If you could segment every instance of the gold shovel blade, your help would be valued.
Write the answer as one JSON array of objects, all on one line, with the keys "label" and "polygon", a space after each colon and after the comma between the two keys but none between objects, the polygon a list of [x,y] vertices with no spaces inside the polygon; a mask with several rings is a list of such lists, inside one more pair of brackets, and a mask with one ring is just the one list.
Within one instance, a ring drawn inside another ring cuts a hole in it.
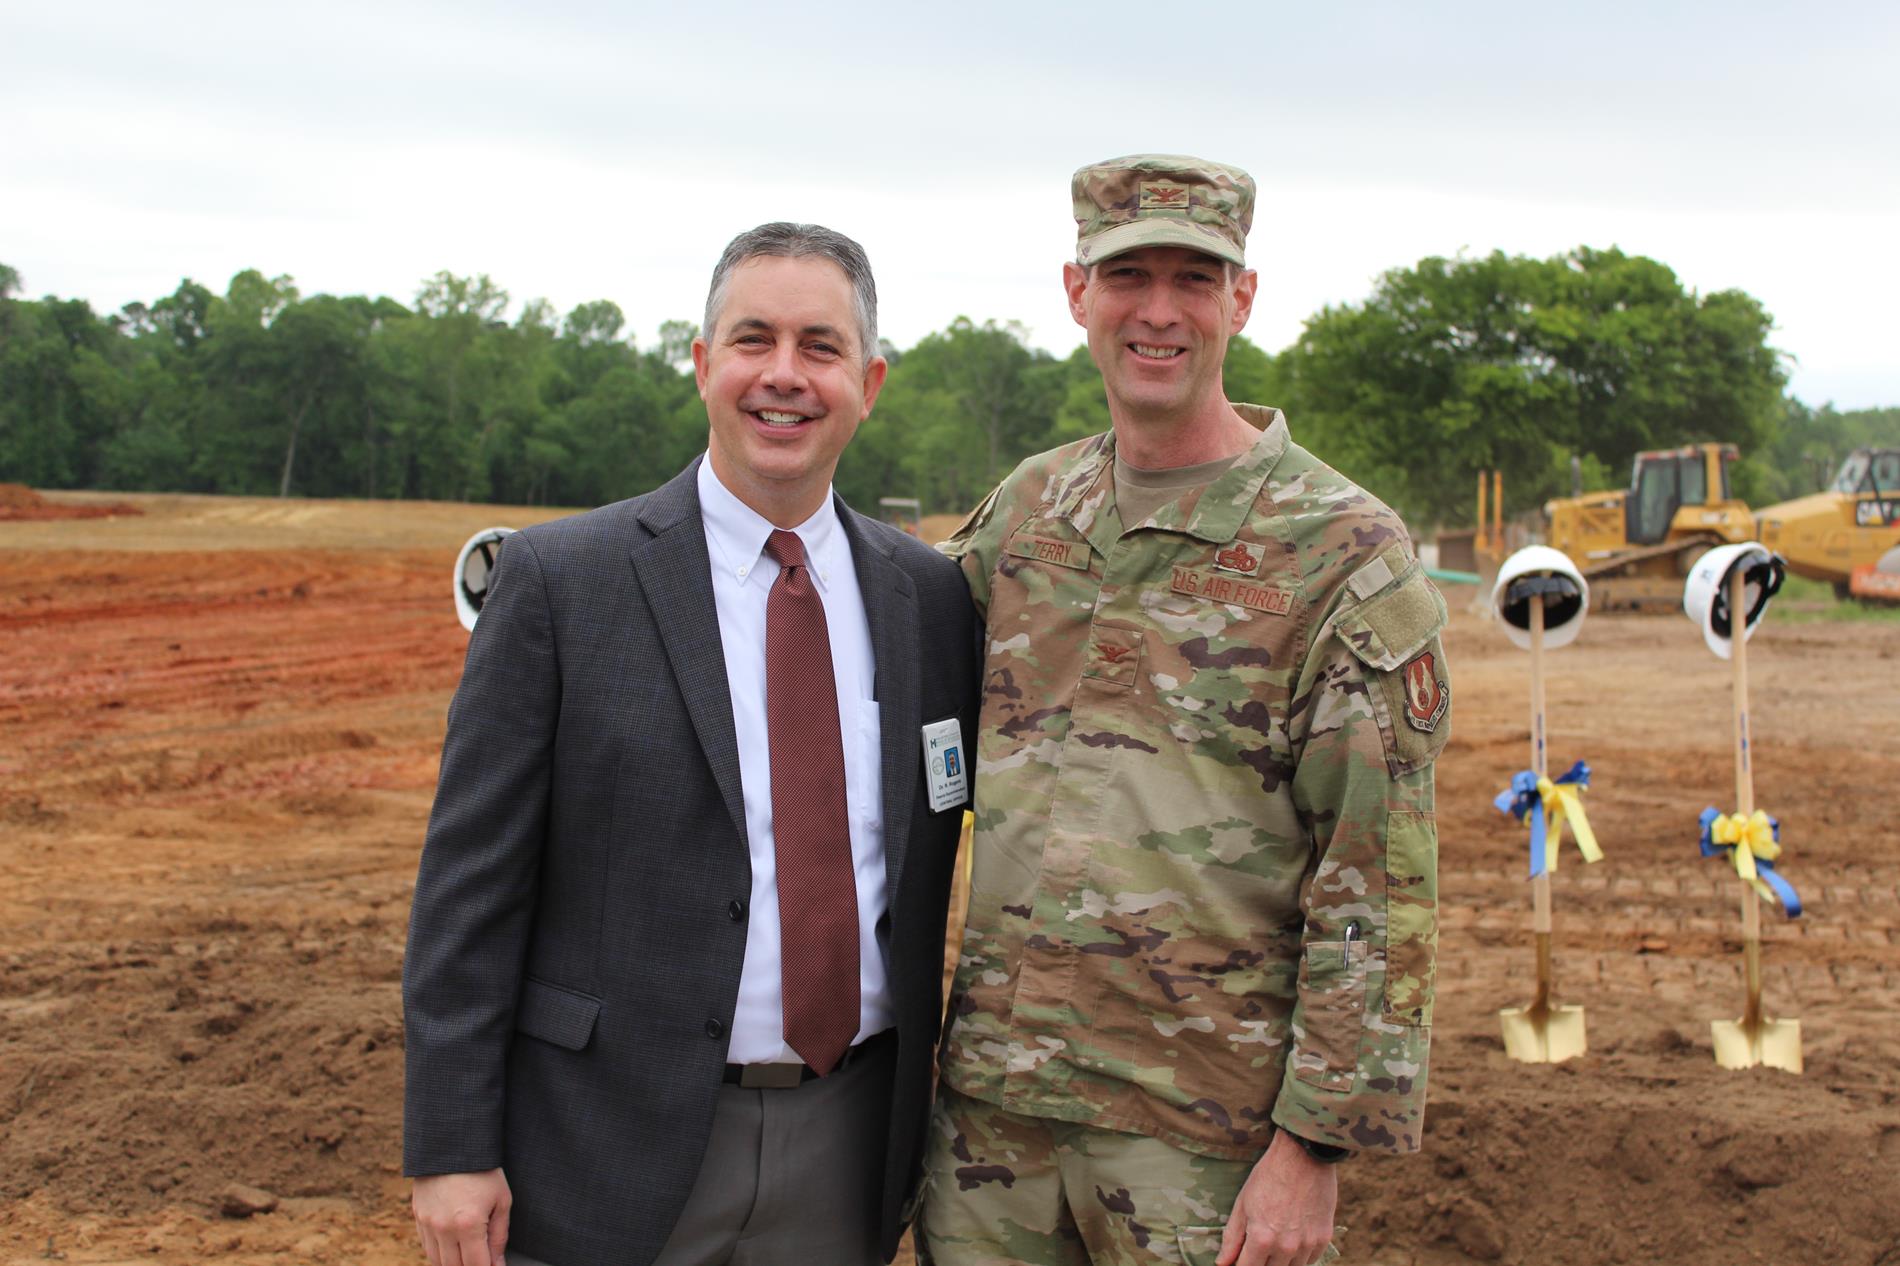
[{"label": "gold shovel blade", "polygon": [[1499,1013],[1506,1053],[1510,1058],[1527,1063],[1557,1063],[1583,1055],[1587,1050],[1584,1008],[1578,1005],[1551,1006],[1540,1020],[1529,1007],[1503,1008]]},{"label": "gold shovel blade", "polygon": [[1763,1020],[1752,1033],[1741,1020],[1716,1020],[1711,1025],[1715,1057],[1719,1067],[1741,1069],[1761,1065],[1800,1074],[1804,1070],[1799,1020]]}]

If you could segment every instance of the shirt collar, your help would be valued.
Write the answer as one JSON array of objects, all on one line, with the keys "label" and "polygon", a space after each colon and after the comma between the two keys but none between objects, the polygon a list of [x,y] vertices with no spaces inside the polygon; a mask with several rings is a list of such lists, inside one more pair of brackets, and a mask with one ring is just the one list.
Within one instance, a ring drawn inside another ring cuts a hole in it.
[{"label": "shirt collar", "polygon": [[[1237,403],[1232,406],[1241,417],[1260,431],[1250,449],[1239,455],[1231,467],[1208,484],[1187,491],[1155,512],[1154,525],[1216,544],[1232,540],[1252,510],[1264,484],[1289,444],[1288,426],[1280,409]],[[1112,472],[1117,451],[1113,429],[1101,436],[1094,452],[1070,469],[1067,483],[1055,495],[1055,512],[1069,521],[1099,553],[1108,554],[1124,528],[1114,501]]]},{"label": "shirt collar", "polygon": [[[718,478],[708,454],[700,462],[697,479],[703,521],[714,564],[743,584],[749,584],[763,572],[762,582],[768,584],[777,576],[778,564],[763,554],[765,543],[775,526],[730,491]],[[821,591],[828,591],[837,574],[838,566],[850,566],[849,552],[835,507],[832,490],[828,484],[824,501],[812,516],[792,529],[804,546],[809,566]]]}]

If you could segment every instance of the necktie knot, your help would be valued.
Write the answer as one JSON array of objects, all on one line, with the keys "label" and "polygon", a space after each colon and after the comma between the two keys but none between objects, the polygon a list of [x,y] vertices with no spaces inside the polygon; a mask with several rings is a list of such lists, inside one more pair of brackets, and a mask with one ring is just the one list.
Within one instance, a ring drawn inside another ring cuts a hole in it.
[{"label": "necktie knot", "polygon": [[806,557],[802,541],[795,533],[783,530],[774,530],[770,535],[765,545],[765,551],[782,567],[801,567],[806,565]]}]

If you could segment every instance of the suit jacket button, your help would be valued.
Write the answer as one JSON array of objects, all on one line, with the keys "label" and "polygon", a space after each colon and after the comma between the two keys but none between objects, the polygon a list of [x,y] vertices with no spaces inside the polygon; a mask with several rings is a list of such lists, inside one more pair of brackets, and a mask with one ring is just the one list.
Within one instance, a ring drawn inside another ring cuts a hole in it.
[{"label": "suit jacket button", "polygon": [[705,1027],[708,1038],[717,1039],[723,1036],[725,1029],[723,1024],[718,1018],[707,1020]]},{"label": "suit jacket button", "polygon": [[728,910],[729,917],[735,922],[743,920],[745,916],[745,902],[739,899],[734,899],[729,903]]}]

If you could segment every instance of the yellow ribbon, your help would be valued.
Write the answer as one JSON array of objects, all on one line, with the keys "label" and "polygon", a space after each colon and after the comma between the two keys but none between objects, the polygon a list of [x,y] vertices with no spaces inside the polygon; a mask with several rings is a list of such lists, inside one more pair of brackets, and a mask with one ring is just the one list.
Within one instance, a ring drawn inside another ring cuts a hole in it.
[{"label": "yellow ribbon", "polygon": [[1556,783],[1547,777],[1540,777],[1537,784],[1548,824],[1546,839],[1546,869],[1554,872],[1558,866],[1559,849],[1567,821],[1575,835],[1579,849],[1586,863],[1599,862],[1603,856],[1582,804],[1581,792],[1586,789],[1582,784]]},{"label": "yellow ribbon", "polygon": [[1777,902],[1779,897],[1760,876],[1756,864],[1756,858],[1771,863],[1779,857],[1781,850],[1774,836],[1773,824],[1765,811],[1757,810],[1745,819],[1739,814],[1719,814],[1710,825],[1710,839],[1718,846],[1733,846],[1731,860],[1739,877],[1753,886],[1762,897]]}]

